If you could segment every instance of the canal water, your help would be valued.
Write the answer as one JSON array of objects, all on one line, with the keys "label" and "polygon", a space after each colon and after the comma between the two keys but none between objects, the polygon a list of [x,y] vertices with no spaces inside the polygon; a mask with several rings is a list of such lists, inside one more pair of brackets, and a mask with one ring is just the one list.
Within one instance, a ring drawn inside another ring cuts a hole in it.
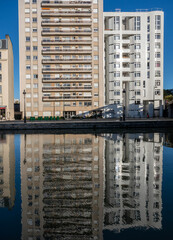
[{"label": "canal water", "polygon": [[0,239],[7,240],[19,239],[26,240],[56,240],[101,240],[150,239],[155,240],[172,239],[173,211],[173,147],[173,134],[157,133],[101,133],[97,134],[24,134],[16,135],[0,134]]}]

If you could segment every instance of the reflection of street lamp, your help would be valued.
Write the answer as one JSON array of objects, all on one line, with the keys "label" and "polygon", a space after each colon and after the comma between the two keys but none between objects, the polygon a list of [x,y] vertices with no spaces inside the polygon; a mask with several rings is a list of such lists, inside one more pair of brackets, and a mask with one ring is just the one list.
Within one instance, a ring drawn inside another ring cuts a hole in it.
[{"label": "reflection of street lamp", "polygon": [[23,93],[24,97],[24,123],[26,123],[26,110],[25,101],[26,91],[24,89]]},{"label": "reflection of street lamp", "polygon": [[125,121],[125,109],[126,111],[125,106],[126,102],[125,95],[126,97],[125,93],[126,95],[126,91],[127,90],[123,89],[123,95],[124,93],[123,99],[124,97],[123,106],[123,121]]}]

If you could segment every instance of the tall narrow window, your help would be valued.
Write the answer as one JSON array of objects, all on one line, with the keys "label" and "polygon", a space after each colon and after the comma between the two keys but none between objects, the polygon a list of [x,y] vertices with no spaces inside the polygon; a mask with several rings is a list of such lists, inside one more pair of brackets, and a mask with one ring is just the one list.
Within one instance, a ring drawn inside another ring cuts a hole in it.
[{"label": "tall narrow window", "polygon": [[161,28],[161,15],[156,15],[155,18],[155,30],[160,30]]},{"label": "tall narrow window", "polygon": [[114,30],[120,30],[120,18],[121,17],[118,16],[114,17]]},{"label": "tall narrow window", "polygon": [[138,16],[136,18],[135,16],[134,23],[134,29],[138,31],[142,30],[141,29],[141,18],[142,17]]}]

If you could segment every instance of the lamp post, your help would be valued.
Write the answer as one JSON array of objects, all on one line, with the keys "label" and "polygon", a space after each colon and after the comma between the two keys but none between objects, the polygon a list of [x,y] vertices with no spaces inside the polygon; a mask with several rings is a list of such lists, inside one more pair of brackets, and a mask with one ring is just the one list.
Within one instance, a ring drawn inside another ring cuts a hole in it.
[{"label": "lamp post", "polygon": [[125,108],[126,102],[126,98],[125,100],[126,95],[126,91],[127,90],[123,89],[123,96],[124,94],[123,99],[124,97],[123,106],[123,121],[125,121],[125,116],[126,106]]},{"label": "lamp post", "polygon": [[25,104],[26,106],[25,101],[26,91],[24,89],[23,93],[24,97],[24,123],[26,123],[26,107]]}]

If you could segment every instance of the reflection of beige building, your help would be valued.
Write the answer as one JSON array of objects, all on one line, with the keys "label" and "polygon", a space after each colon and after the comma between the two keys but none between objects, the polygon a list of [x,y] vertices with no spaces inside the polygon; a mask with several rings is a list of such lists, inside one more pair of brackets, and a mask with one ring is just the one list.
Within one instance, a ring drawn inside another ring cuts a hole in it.
[{"label": "reflection of beige building", "polygon": [[20,63],[20,88],[21,112],[24,109],[23,90],[26,89],[26,111],[27,117],[34,116],[61,116],[64,114],[66,117],[103,106],[104,101],[103,90],[103,32],[102,20],[103,10],[103,0],[80,0],[71,1],[67,0],[57,1],[50,0],[50,1],[39,0],[35,1],[23,0],[19,0],[19,19]]},{"label": "reflection of beige building", "polygon": [[43,137],[42,135],[21,135],[21,153],[22,207],[22,239],[65,239],[77,240],[82,239],[102,239],[102,213],[103,209],[102,205],[103,193],[102,180],[103,170],[103,156],[104,142],[102,138],[98,138],[90,134],[86,135],[47,135]]},{"label": "reflection of beige building", "polygon": [[3,116],[3,118],[9,120],[13,120],[14,118],[14,77],[13,58],[13,49],[11,41],[9,36],[7,35],[6,34],[6,39],[2,40],[0,40],[0,120]]},{"label": "reflection of beige building", "polygon": [[106,158],[105,165],[106,169],[105,174],[106,181],[105,182],[105,196],[104,219],[104,229],[117,231],[118,232],[124,229],[135,227],[140,227],[160,229],[162,228],[162,172],[163,148],[163,138],[158,134],[129,134],[121,135],[113,134],[106,142]]},{"label": "reflection of beige building", "polygon": [[10,209],[14,206],[15,196],[15,157],[14,140],[14,136],[12,135],[1,135],[0,138],[0,208],[2,207],[6,207]]}]

